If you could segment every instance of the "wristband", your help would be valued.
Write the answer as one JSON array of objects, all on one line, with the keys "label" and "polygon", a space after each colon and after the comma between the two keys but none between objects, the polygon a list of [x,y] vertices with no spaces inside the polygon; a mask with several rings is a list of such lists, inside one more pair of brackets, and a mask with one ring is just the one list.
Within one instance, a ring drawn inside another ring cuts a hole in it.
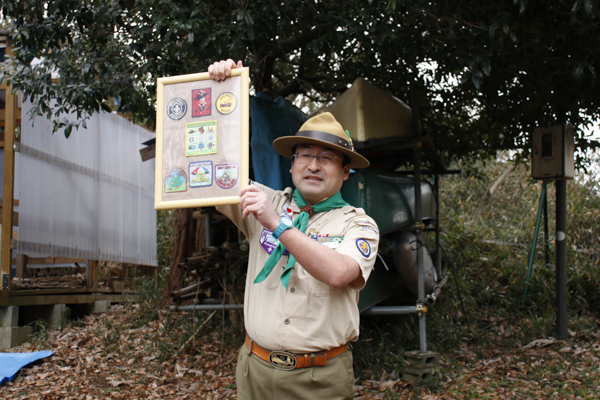
[{"label": "wristband", "polygon": [[272,234],[272,236],[276,239],[278,239],[281,234],[286,230],[292,228],[293,224],[290,218],[285,216],[280,217],[280,221],[279,225]]}]

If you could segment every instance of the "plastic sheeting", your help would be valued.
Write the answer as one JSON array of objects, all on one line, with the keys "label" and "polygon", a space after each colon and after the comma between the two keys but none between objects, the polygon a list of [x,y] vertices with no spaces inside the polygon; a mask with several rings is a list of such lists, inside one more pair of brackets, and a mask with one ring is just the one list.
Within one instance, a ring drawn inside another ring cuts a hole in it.
[{"label": "plastic sheeting", "polygon": [[[156,252],[156,212],[154,208],[154,160],[142,162],[139,151],[143,143],[155,135],[115,114],[101,112],[92,116],[87,122],[87,128],[73,131],[69,140],[60,132],[53,135],[51,121],[38,117],[33,122],[28,118],[23,118],[20,152],[15,179],[19,181],[15,195],[20,201],[18,252],[33,257],[67,257],[149,265],[157,265]],[[27,115],[31,106],[27,101],[22,104],[23,116]]]},{"label": "plastic sheeting", "polygon": [[39,352],[25,353],[0,353],[0,384],[7,380],[10,381],[13,377],[20,369],[29,364],[43,358],[51,356],[55,352],[49,351],[37,351]]},{"label": "plastic sheeting", "polygon": [[273,100],[265,93],[258,93],[255,97],[251,98],[250,103],[252,122],[252,136],[251,140],[252,162],[255,180],[260,183],[277,190],[281,190],[287,187],[293,187],[290,171],[291,165],[291,160],[279,155],[273,148],[272,143],[278,137],[295,135],[298,130],[308,117],[297,108],[280,97]]}]

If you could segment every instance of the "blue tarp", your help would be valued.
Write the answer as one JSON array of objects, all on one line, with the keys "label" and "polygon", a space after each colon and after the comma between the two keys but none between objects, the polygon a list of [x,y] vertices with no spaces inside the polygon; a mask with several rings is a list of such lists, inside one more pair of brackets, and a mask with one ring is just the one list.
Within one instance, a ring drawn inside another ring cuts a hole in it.
[{"label": "blue tarp", "polygon": [[54,353],[51,351],[37,351],[39,352],[27,353],[0,353],[0,385],[6,380],[12,380],[13,376],[23,367],[37,360],[48,357]]},{"label": "blue tarp", "polygon": [[266,93],[259,93],[250,100],[252,127],[252,136],[251,140],[252,162],[254,173],[254,180],[276,190],[280,190],[286,187],[293,187],[290,171],[291,165],[291,160],[279,155],[273,148],[272,143],[276,138],[283,136],[293,136],[309,117],[281,97],[273,100]]}]

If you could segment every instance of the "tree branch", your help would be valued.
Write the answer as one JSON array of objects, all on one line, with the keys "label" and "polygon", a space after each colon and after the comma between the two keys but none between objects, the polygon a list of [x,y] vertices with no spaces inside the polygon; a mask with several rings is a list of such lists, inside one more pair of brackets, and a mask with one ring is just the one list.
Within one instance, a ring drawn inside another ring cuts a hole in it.
[{"label": "tree branch", "polygon": [[278,41],[277,46],[282,53],[286,54],[290,53],[293,49],[299,49],[303,47],[312,41],[319,38],[323,36],[330,31],[337,27],[335,24],[324,24],[322,25],[318,25],[306,32],[305,32],[298,37],[291,39],[287,39]]}]

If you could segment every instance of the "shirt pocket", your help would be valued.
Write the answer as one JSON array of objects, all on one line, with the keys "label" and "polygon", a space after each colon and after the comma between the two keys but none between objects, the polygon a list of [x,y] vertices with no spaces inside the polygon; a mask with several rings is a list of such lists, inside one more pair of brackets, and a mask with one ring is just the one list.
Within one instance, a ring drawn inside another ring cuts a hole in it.
[{"label": "shirt pocket", "polygon": [[346,291],[348,287],[346,286],[342,288],[336,289],[324,283],[309,275],[307,278],[308,291],[310,295],[317,297],[332,297],[342,295]]},{"label": "shirt pocket", "polygon": [[[282,256],[271,272],[266,279],[258,284],[270,290],[276,290],[281,284],[282,286],[281,280],[281,276],[288,261],[288,256]],[[257,270],[262,271],[264,264]]]}]

